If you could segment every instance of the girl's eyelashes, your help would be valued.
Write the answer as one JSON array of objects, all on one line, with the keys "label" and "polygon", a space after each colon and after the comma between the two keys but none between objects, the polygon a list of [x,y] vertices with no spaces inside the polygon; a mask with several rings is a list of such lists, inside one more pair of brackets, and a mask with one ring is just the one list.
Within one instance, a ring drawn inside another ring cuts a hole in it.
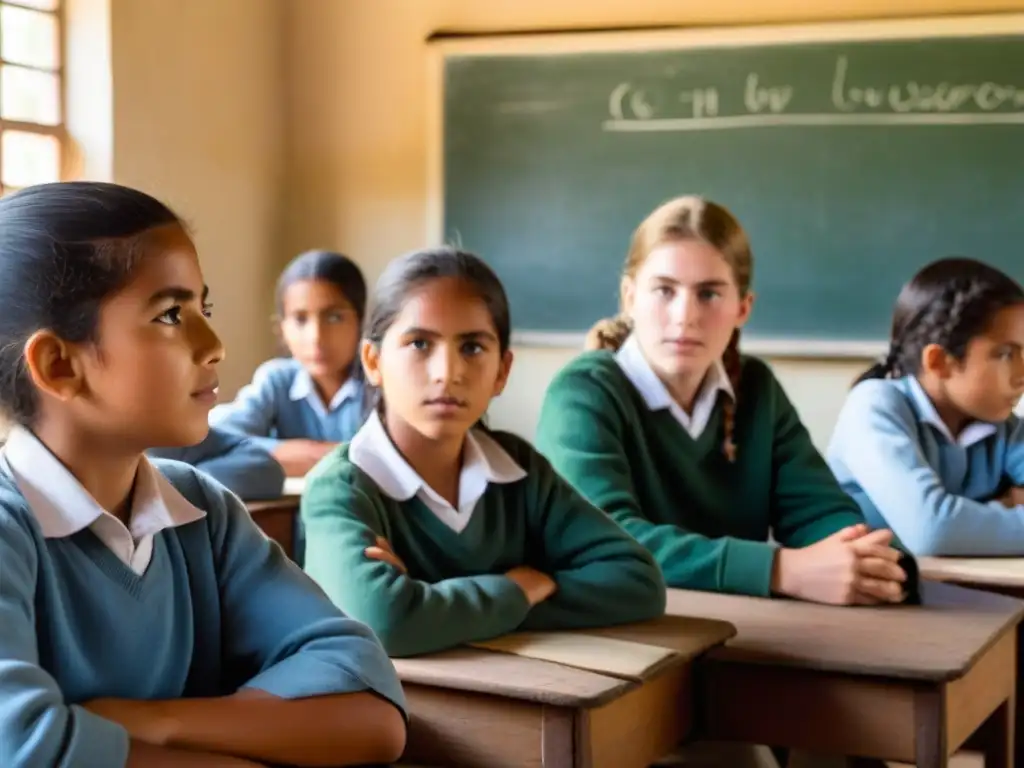
[{"label": "girl's eyelashes", "polygon": [[170,308],[154,319],[154,321],[168,325],[176,325],[180,324],[180,315],[182,307],[179,304]]},{"label": "girl's eyelashes", "polygon": [[[168,325],[180,325],[181,321],[181,313],[183,309],[181,305],[175,305],[162,313],[153,321]],[[202,307],[202,314],[207,318],[212,317],[213,303],[205,302]]]}]

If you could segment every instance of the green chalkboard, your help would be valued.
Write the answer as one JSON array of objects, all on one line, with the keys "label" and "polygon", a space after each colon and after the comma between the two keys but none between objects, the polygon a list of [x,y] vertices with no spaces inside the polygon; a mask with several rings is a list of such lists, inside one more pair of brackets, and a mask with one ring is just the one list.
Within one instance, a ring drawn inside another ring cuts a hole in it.
[{"label": "green chalkboard", "polygon": [[799,345],[811,341],[852,345],[885,338],[893,301],[902,283],[925,262],[954,253],[982,258],[1024,280],[1024,26],[1018,15],[989,25],[1000,33],[774,43],[666,44],[663,33],[654,49],[517,52],[506,45],[493,52],[443,50],[441,106],[442,236],[480,254],[497,270],[510,295],[518,334],[576,334],[616,309],[619,273],[632,230],[655,205],[678,194],[701,193],[730,207],[748,229],[754,250],[757,305],[747,335]]}]

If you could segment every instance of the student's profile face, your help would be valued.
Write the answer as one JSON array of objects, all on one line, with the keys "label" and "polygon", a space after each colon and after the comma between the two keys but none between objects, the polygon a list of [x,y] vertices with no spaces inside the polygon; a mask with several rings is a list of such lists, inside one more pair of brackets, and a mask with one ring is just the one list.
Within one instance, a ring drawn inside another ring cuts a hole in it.
[{"label": "student's profile face", "polygon": [[79,354],[84,382],[83,393],[70,404],[96,425],[96,432],[119,437],[125,444],[140,448],[184,446],[200,443],[208,431],[208,413],[216,401],[217,365],[224,357],[223,346],[210,325],[205,284],[194,245],[185,231],[178,225],[169,225],[145,234],[144,252],[128,285],[105,301],[100,308],[97,341]]},{"label": "student's profile face", "polygon": [[969,342],[963,361],[953,365],[945,384],[946,391],[953,404],[973,419],[991,422],[999,422],[1008,419],[1024,393],[1024,303],[997,311],[986,331]]},{"label": "student's profile face", "polygon": [[662,244],[651,251],[633,278],[624,279],[622,289],[623,308],[633,322],[633,330],[650,364],[664,376],[703,376],[711,364],[722,357],[734,330],[746,322],[752,306],[752,294],[741,298],[732,269],[717,249],[700,240],[681,240]]},{"label": "student's profile face", "polygon": [[381,388],[388,427],[393,429],[397,419],[429,439],[461,438],[484,414],[492,398],[501,393],[507,380],[512,358],[511,352],[501,353],[497,331],[489,310],[472,286],[457,278],[440,278],[425,283],[409,294],[377,349],[371,342],[364,342],[362,359],[369,382]]},{"label": "student's profile face", "polygon": [[360,334],[359,319],[352,305],[337,286],[325,280],[302,280],[288,285],[282,296],[281,334],[290,354],[314,377],[336,377],[346,372],[351,366],[357,354]]}]

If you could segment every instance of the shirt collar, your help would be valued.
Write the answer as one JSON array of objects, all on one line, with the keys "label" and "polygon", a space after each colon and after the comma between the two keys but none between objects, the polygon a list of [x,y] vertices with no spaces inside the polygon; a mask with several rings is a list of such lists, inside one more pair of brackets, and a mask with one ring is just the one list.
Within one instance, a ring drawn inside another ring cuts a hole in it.
[{"label": "shirt collar", "polygon": [[997,433],[998,429],[996,425],[988,422],[976,421],[969,423],[960,433],[958,437],[954,438],[948,427],[939,415],[932,401],[915,376],[906,376],[907,391],[920,420],[925,423],[929,424],[942,434],[949,442],[965,448],[982,441]]},{"label": "shirt collar", "polygon": [[[295,376],[289,389],[288,395],[290,400],[295,401],[307,400],[319,409],[324,409],[324,404],[308,371],[300,367]],[[349,399],[357,398],[360,393],[360,382],[354,377],[350,376],[332,398],[330,402],[326,407],[326,411],[333,411]]]},{"label": "shirt collar", "polygon": [[[70,536],[90,526],[102,516],[115,517],[103,509],[74,476],[46,447],[33,433],[21,427],[13,427],[2,453],[12,475],[38,522],[45,538],[62,538]],[[189,503],[144,455],[140,460],[136,476],[128,528],[135,540],[164,529],[183,525],[204,518],[206,513]]]},{"label": "shirt collar", "polygon": [[[351,441],[349,447],[349,459],[373,480],[388,497],[406,502],[422,490],[432,491],[396,448],[385,430],[378,413],[374,411]],[[460,509],[464,500],[475,495],[478,499],[488,483],[506,484],[518,481],[526,476],[525,470],[495,441],[481,430],[473,429],[467,433],[463,453],[463,464],[460,476]]]},{"label": "shirt collar", "polygon": [[[623,372],[641,395],[649,409],[653,411],[672,408],[676,404],[667,388],[654,371],[644,354],[635,335],[630,335],[616,354],[616,360]],[[734,391],[720,359],[716,360],[709,369],[698,393],[697,400],[710,399],[716,397],[719,390],[735,400]]]}]

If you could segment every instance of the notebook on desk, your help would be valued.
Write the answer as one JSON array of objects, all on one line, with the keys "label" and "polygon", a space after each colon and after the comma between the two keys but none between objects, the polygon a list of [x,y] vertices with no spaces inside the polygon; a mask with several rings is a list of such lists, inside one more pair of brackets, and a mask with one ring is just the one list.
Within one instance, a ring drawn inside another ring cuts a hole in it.
[{"label": "notebook on desk", "polygon": [[566,632],[522,632],[471,644],[472,647],[556,663],[623,679],[642,681],[677,654],[672,649],[617,639]]}]

